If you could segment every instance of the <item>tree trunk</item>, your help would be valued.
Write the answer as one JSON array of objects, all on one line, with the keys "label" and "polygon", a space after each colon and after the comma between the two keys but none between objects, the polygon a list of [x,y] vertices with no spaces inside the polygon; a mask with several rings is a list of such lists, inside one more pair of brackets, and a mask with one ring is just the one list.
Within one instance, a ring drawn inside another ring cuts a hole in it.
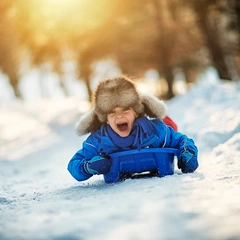
[{"label": "tree trunk", "polygon": [[212,59],[213,63],[219,74],[219,77],[222,79],[230,80],[231,78],[231,74],[230,76],[229,70],[225,61],[225,57],[222,49],[218,40],[218,38],[214,32],[216,33],[217,32],[212,29],[209,29],[209,27],[206,18],[202,18],[199,22],[200,25],[206,37],[206,41],[211,54]]},{"label": "tree trunk", "polygon": [[158,27],[158,41],[156,44],[156,48],[158,52],[159,56],[159,61],[157,69],[160,75],[163,75],[167,83],[168,90],[166,95],[165,97],[166,99],[170,99],[175,96],[174,95],[173,90],[174,76],[172,70],[171,59],[172,55],[171,40],[172,34],[170,34],[168,29],[165,27],[167,20],[164,14],[164,11],[168,11],[167,6],[168,8],[167,1],[167,0],[163,1],[155,0],[153,3],[155,7],[156,11],[156,24]]},{"label": "tree trunk", "polygon": [[[238,0],[234,0],[235,9],[236,15],[236,25],[238,33],[240,34],[240,1]],[[240,41],[239,44],[240,46]]]},{"label": "tree trunk", "polygon": [[216,27],[212,27],[209,22],[206,7],[208,6],[201,6],[201,2],[199,1],[195,1],[194,8],[195,12],[198,17],[198,21],[199,27],[202,32],[203,36],[205,36],[206,44],[209,50],[212,60],[212,62],[214,66],[218,72],[221,79],[227,80],[231,80],[231,76],[230,72],[226,63],[226,57],[225,55],[222,47],[219,40],[221,38],[218,33],[218,31]]},{"label": "tree trunk", "polygon": [[88,100],[91,101],[92,99],[91,100],[92,96],[92,91],[90,85],[90,77],[88,76],[89,77],[85,77],[85,80],[88,94]]},{"label": "tree trunk", "polygon": [[166,66],[163,70],[163,74],[167,83],[168,90],[167,93],[164,97],[166,99],[170,99],[174,97],[175,95],[173,91],[174,76],[171,68],[167,67]]},{"label": "tree trunk", "polygon": [[22,96],[19,90],[18,85],[18,79],[16,75],[15,77],[13,74],[8,76],[9,78],[9,82],[12,87],[13,88],[15,97],[19,99],[22,99]]},{"label": "tree trunk", "polygon": [[60,73],[59,78],[59,84],[61,88],[63,91],[65,97],[68,97],[69,95],[67,90],[66,87],[64,79],[64,78]]},{"label": "tree trunk", "polygon": [[15,97],[19,99],[22,99],[22,96],[17,86],[13,86],[14,92]]},{"label": "tree trunk", "polygon": [[83,79],[86,85],[87,89],[88,96],[88,100],[91,101],[92,91],[90,85],[90,76],[92,72],[91,69],[90,64],[86,63],[85,63],[81,65],[80,66],[81,76]]}]

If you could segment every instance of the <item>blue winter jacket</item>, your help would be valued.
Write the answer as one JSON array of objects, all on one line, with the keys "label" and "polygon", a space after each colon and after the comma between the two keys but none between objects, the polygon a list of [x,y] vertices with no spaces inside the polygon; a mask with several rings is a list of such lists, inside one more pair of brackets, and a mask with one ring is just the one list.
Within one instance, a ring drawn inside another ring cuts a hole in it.
[{"label": "blue winter jacket", "polygon": [[[88,138],[83,142],[83,147],[73,156],[68,165],[68,170],[71,174],[76,180],[81,181],[86,180],[92,176],[92,175],[86,173],[83,169],[83,164],[87,161],[98,155],[102,156],[107,155],[112,153],[131,149],[122,149],[114,144],[110,138],[106,130],[106,125],[102,125],[100,129],[90,134]],[[152,148],[172,148],[179,149],[181,152],[186,151],[190,151],[197,156],[198,151],[196,145],[195,147],[194,141],[181,133],[176,131],[172,128],[167,126],[164,122],[160,120],[152,119],[152,122],[156,127],[158,131],[149,138],[146,138],[138,148],[143,148],[147,147]]]}]

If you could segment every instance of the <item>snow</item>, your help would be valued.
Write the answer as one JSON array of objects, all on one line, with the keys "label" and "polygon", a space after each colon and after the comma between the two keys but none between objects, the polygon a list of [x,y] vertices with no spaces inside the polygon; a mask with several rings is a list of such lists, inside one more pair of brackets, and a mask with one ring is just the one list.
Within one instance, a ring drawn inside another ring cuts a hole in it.
[{"label": "snow", "polygon": [[66,168],[70,159],[80,147],[86,136],[78,137],[75,133],[74,126],[80,115],[80,111],[84,112],[88,107],[87,103],[77,97],[67,98],[58,98],[25,102],[6,102],[0,106],[0,240],[7,240],[43,240],[47,239],[62,240],[126,239],[131,240],[214,239],[219,240],[234,239],[240,239],[240,135],[240,84],[235,82],[229,83],[214,78],[205,80],[204,76],[184,95],[178,96],[168,102],[169,114],[177,123],[180,131],[193,138],[199,148],[199,158],[200,166],[194,174],[182,174],[177,168],[174,175],[161,178],[130,179],[116,184],[106,184],[101,176],[95,176],[84,182],[78,182],[71,177]]}]

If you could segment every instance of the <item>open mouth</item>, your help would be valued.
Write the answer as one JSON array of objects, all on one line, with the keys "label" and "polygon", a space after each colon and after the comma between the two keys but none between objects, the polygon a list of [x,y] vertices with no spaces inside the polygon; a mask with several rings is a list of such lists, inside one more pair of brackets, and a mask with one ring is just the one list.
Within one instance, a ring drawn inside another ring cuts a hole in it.
[{"label": "open mouth", "polygon": [[117,124],[117,127],[119,131],[126,131],[128,128],[128,123],[124,122],[126,123],[121,123]]}]

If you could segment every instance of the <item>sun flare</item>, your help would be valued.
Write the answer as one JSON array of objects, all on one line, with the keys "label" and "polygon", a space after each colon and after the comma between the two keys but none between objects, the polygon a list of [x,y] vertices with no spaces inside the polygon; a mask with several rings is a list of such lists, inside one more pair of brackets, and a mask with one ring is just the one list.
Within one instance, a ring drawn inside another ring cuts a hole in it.
[{"label": "sun flare", "polygon": [[18,5],[21,9],[22,13],[27,21],[28,22],[27,27],[31,34],[29,34],[29,42],[42,46],[47,45],[48,42],[54,42],[54,39],[60,40],[62,43],[74,41],[82,36],[86,36],[86,33],[91,32],[92,36],[94,36],[94,29],[101,25],[103,25],[108,22],[114,15],[114,11],[112,5],[113,4],[111,0],[38,0],[30,1],[28,5],[24,0],[18,2]]}]

